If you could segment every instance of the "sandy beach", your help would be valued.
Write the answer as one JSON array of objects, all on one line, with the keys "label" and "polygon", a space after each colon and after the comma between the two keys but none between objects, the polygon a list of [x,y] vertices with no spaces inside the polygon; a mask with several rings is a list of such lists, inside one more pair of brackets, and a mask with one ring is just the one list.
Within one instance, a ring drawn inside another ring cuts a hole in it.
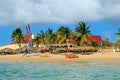
[{"label": "sandy beach", "polygon": [[25,61],[34,62],[49,62],[47,63],[52,62],[120,62],[120,52],[115,52],[117,53],[108,52],[110,53],[94,53],[90,55],[82,55],[78,54],[79,56],[79,58],[74,58],[70,59],[65,57],[65,55],[56,54],[55,56],[55,54],[51,54],[47,57],[41,57],[40,55],[36,56],[32,56],[26,57],[28,56],[13,55],[0,55],[0,61],[8,61],[23,62],[27,62]]},{"label": "sandy beach", "polygon": [[[13,61],[20,62],[25,61],[34,62],[38,61],[36,62],[120,62],[120,52],[112,52],[112,50],[106,50],[108,51],[94,53],[90,55],[84,55],[76,54],[80,57],[78,58],[74,58],[70,59],[65,57],[65,55],[55,54],[49,54],[49,56],[47,57],[41,57],[41,55],[26,57],[28,56],[21,56],[17,54],[15,55],[0,55],[0,60],[3,61]],[[18,45],[14,44],[10,45],[8,45],[0,47],[0,49],[7,48],[17,49],[18,47]]]},{"label": "sandy beach", "polygon": [[[5,48],[18,49],[19,48],[18,44],[10,44],[8,45],[0,46],[0,50]],[[25,44],[21,44],[21,47],[25,46]]]}]

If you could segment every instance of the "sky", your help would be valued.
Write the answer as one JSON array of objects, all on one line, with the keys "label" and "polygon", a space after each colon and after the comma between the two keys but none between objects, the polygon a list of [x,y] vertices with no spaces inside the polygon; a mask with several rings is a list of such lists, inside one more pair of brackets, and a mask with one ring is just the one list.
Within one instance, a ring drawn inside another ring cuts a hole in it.
[{"label": "sky", "polygon": [[118,28],[120,28],[120,0],[0,0],[0,46],[5,45],[11,43],[11,38],[10,38],[12,31],[18,27],[22,27],[21,28],[25,34],[25,27],[28,22],[31,24],[31,30],[34,35],[42,29],[45,30],[50,27],[51,28],[55,31],[57,29],[58,29],[61,25],[69,27],[74,31],[75,26],[79,23],[77,22],[83,21],[88,23],[88,25],[91,25],[91,33],[95,35],[100,35],[104,40],[107,36],[109,38],[110,42],[114,42],[116,39],[116,37],[114,35],[117,31]]}]

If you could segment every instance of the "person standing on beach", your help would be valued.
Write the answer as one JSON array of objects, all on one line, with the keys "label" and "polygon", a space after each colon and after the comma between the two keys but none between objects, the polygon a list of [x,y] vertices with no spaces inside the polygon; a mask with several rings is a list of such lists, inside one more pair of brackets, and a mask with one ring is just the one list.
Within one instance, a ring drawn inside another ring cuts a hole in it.
[{"label": "person standing on beach", "polygon": [[104,48],[102,44],[100,46],[100,52],[103,52],[103,48]]}]

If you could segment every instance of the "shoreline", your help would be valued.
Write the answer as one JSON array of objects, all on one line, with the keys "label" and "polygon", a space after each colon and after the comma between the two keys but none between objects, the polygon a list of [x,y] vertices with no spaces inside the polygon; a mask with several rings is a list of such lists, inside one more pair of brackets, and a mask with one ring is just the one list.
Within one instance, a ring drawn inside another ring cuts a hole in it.
[{"label": "shoreline", "polygon": [[114,53],[111,52],[107,53],[109,52],[106,52],[102,53],[94,53],[90,55],[82,55],[78,54],[79,58],[71,58],[73,59],[69,58],[66,58],[65,55],[55,54],[51,54],[47,57],[41,57],[40,55],[36,56],[27,56],[29,57],[25,56],[21,56],[16,54],[17,55],[0,55],[0,61],[7,61],[22,62],[38,62],[49,63],[60,62],[64,63],[65,62],[120,62],[120,52]]},{"label": "shoreline", "polygon": [[[27,61],[30,62],[41,62],[45,63],[60,62],[120,62],[120,52],[113,52],[112,49],[106,50],[108,49],[104,50],[104,52],[96,52],[89,55],[84,55],[76,54],[80,57],[78,58],[72,58],[74,59],[65,58],[65,55],[61,54],[49,54],[49,56],[47,57],[41,57],[40,55],[36,56],[31,56],[27,57],[25,56],[21,56],[17,54],[13,55],[0,55],[0,61],[8,61],[23,62]],[[17,49],[18,47],[18,45],[16,44],[11,44],[9,45],[8,45],[0,47],[0,50],[6,48]],[[23,45],[24,47],[24,44]]]}]

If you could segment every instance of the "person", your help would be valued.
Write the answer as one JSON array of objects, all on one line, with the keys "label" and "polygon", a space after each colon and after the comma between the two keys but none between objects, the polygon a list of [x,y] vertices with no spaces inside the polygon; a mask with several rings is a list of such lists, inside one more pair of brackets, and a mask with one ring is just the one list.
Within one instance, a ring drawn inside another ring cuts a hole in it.
[{"label": "person", "polygon": [[104,49],[103,45],[100,45],[100,52],[103,52],[103,47]]}]

